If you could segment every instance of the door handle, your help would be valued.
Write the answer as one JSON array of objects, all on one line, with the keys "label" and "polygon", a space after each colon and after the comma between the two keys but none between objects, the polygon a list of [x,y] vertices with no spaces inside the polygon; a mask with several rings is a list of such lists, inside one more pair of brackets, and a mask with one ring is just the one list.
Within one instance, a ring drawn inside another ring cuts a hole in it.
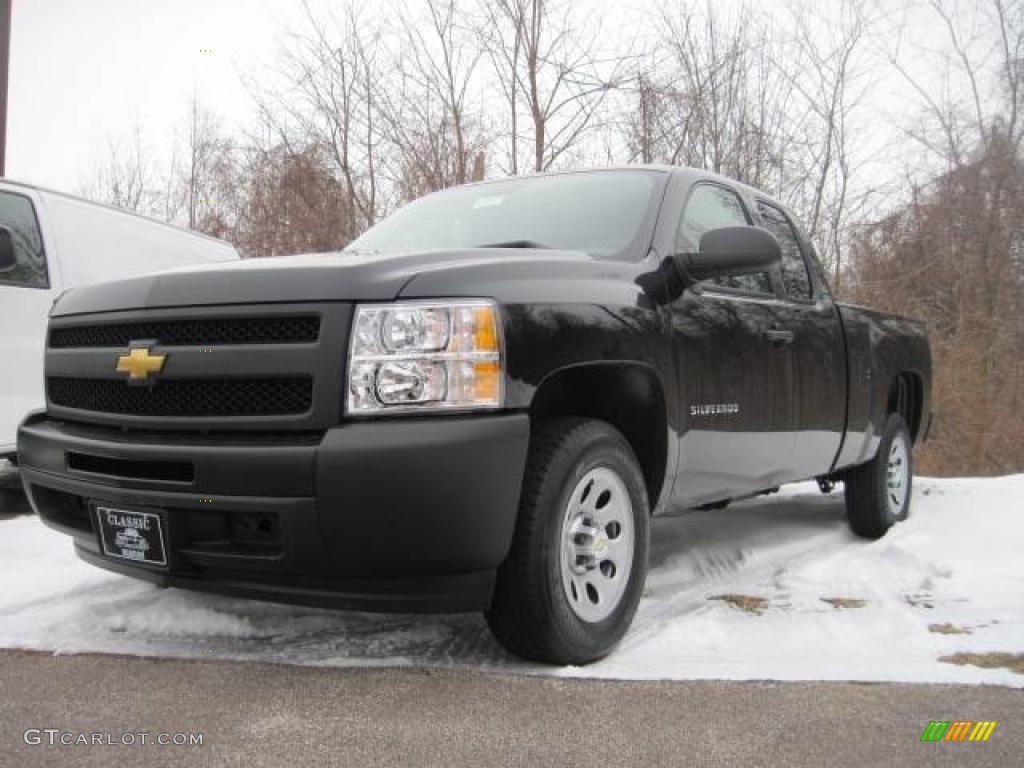
[{"label": "door handle", "polygon": [[780,348],[790,345],[794,340],[794,332],[786,330],[766,330],[763,335],[766,340],[775,347]]}]

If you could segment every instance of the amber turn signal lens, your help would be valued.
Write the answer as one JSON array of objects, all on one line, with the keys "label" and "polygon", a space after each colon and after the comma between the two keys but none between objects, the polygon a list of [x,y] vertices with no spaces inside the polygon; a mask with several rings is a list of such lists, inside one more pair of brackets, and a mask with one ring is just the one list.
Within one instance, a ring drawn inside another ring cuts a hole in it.
[{"label": "amber turn signal lens", "polygon": [[495,311],[490,305],[474,308],[474,352],[498,352],[498,345]]},{"label": "amber turn signal lens", "polygon": [[500,397],[500,365],[495,361],[483,361],[474,363],[474,401],[479,404],[498,404]]}]

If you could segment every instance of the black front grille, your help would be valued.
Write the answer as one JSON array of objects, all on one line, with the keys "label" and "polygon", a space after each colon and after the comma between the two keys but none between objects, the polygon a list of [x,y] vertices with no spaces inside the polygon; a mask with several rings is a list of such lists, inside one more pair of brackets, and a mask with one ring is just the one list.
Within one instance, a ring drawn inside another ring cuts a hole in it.
[{"label": "black front grille", "polygon": [[247,344],[296,343],[313,343],[319,338],[320,318],[315,315],[169,320],[90,325],[52,328],[50,334],[50,346],[54,348],[95,347],[123,347],[136,340],[154,340],[162,346],[193,346]]},{"label": "black front grille", "polygon": [[218,416],[231,417],[305,414],[312,406],[312,380],[307,377],[246,379],[242,378],[185,380],[169,379],[158,381],[152,386],[130,386],[122,380],[51,377],[47,379],[48,397],[53,404],[68,408],[115,414],[173,417],[199,417]]}]

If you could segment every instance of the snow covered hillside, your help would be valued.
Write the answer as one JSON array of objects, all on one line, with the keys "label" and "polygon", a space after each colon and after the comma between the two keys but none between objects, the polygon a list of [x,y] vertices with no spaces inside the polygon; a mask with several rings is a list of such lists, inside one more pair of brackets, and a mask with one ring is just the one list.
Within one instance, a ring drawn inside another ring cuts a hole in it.
[{"label": "snow covered hillside", "polygon": [[354,614],[285,606],[158,588],[85,565],[74,557],[69,539],[43,527],[33,516],[0,519],[0,647],[181,657],[249,659],[313,665],[434,665],[594,677],[672,679],[881,680],[992,683],[1024,687],[1024,479],[1024,475],[996,479],[916,480],[913,516],[878,543],[856,539],[845,526],[841,493],[821,497],[812,483],[792,486],[777,495],[655,524],[649,583],[634,626],[618,650],[602,662],[587,668],[548,669],[525,665],[505,655],[492,641],[481,618]]}]

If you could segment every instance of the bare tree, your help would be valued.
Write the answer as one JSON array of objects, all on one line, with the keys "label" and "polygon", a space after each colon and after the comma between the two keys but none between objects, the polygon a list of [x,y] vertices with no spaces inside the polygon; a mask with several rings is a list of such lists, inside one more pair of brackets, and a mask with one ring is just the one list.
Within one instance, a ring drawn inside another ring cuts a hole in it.
[{"label": "bare tree", "polygon": [[852,119],[861,109],[870,81],[866,78],[865,43],[871,25],[865,0],[844,0],[823,16],[811,4],[793,1],[784,23],[773,26],[773,19],[755,6],[740,6],[730,13],[694,2],[659,12],[656,25],[664,32],[652,61],[637,78],[632,113],[626,121],[630,158],[705,168],[770,191],[799,213],[811,236],[823,246],[821,256],[833,269],[833,280],[838,283],[848,222],[866,206],[866,185],[851,186],[855,141]]},{"label": "bare tree", "polygon": [[751,9],[742,9],[733,16],[720,13],[699,14],[690,6],[683,5],[674,11],[663,11],[656,20],[662,30],[660,79],[645,77],[639,90],[646,156],[655,161],[706,168],[758,186],[780,186],[783,177],[786,154],[791,149],[791,126],[800,118],[790,106],[791,91],[778,64],[784,51]]},{"label": "bare tree", "polygon": [[636,90],[638,106],[635,116],[635,121],[630,121],[629,138],[631,158],[646,164],[656,162],[656,121],[661,108],[661,92],[646,73],[641,73],[637,78]]},{"label": "bare tree", "polygon": [[936,432],[945,437],[928,445],[922,463],[928,470],[971,474],[1016,471],[1024,464],[1024,426],[1019,416],[1024,394],[1024,267],[1020,255],[1024,234],[1024,163],[1021,154],[1021,63],[1024,50],[1024,3],[989,0],[968,4],[930,0],[916,11],[931,14],[946,34],[946,45],[939,50],[908,44],[904,50],[890,51],[891,63],[918,96],[919,118],[907,128],[907,135],[919,144],[940,170],[927,180],[912,179],[910,202],[862,232],[850,274],[858,298],[923,318],[929,327],[934,355],[934,407],[938,422]]},{"label": "bare tree", "polygon": [[236,234],[239,203],[237,197],[234,143],[226,137],[215,114],[203,106],[197,97],[192,97],[176,156],[184,157],[184,162],[176,165],[178,189],[169,196],[175,202],[167,207],[169,212],[182,211],[184,219],[182,223],[189,227],[215,236],[230,237]]},{"label": "bare tree", "polygon": [[480,118],[470,113],[470,88],[474,81],[481,55],[470,28],[458,20],[466,16],[466,8],[454,0],[416,0],[425,13],[419,17],[410,5],[401,6],[397,50],[391,58],[393,78],[379,84],[377,96],[388,140],[398,156],[395,177],[401,199],[413,199],[425,193],[470,180],[475,156],[486,149]]},{"label": "bare tree", "polygon": [[607,96],[625,78],[626,58],[613,56],[602,57],[598,44],[601,31],[584,32],[582,22],[572,16],[572,6],[551,0],[496,0],[486,4],[485,25],[482,35],[508,107],[510,172],[518,173],[521,132],[519,118],[520,104],[525,110],[532,135],[530,165],[534,171],[548,170],[580,145],[597,123],[600,109]]},{"label": "bare tree", "polygon": [[141,126],[136,122],[127,136],[119,141],[108,138],[105,155],[88,181],[82,185],[81,192],[84,197],[138,213],[153,213],[161,205],[160,185],[142,141]]},{"label": "bare tree", "polygon": [[347,224],[352,203],[347,194],[346,185],[334,174],[331,150],[327,147],[311,145],[297,151],[292,147],[277,144],[264,147],[249,147],[244,176],[238,180],[244,191],[244,205],[237,245],[248,256],[267,256],[339,250],[345,246],[351,237]]},{"label": "bare tree", "polygon": [[805,4],[792,3],[789,7],[796,48],[784,65],[788,81],[806,108],[799,111],[807,115],[803,145],[809,156],[803,161],[808,173],[799,175],[788,201],[804,213],[809,236],[824,246],[821,256],[832,272],[833,289],[840,290],[846,229],[852,206],[862,208],[871,188],[852,189],[852,155],[855,150],[851,119],[862,106],[866,95],[873,87],[863,55],[873,22],[866,0],[844,0],[827,18]]},{"label": "bare tree", "polygon": [[275,82],[268,87],[252,86],[263,120],[274,132],[279,143],[294,155],[299,155],[309,143],[327,148],[334,171],[343,182],[352,205],[345,213],[348,236],[354,237],[377,220],[385,209],[381,186],[381,172],[387,151],[377,96],[387,76],[379,59],[382,50],[380,29],[373,24],[369,13],[357,11],[349,4],[340,16],[317,14],[306,2],[306,30],[292,32],[274,73]]}]

